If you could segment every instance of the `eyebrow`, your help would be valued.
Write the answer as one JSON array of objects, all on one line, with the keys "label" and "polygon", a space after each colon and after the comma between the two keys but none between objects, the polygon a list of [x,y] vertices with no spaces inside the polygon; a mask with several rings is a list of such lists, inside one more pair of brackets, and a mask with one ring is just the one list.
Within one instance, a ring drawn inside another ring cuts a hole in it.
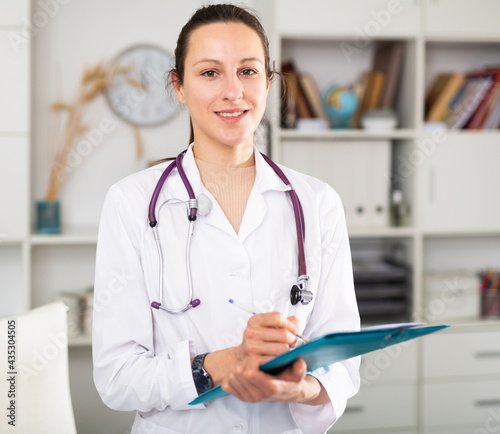
[{"label": "eyebrow", "polygon": [[[194,63],[194,67],[195,66],[202,63],[214,63],[218,65],[220,65],[223,63],[219,61],[220,60],[205,58],[207,59],[202,59]],[[240,60],[240,64],[242,64],[250,61],[254,61],[258,62],[262,64],[261,60],[255,57],[250,57],[248,58],[244,58]]]}]

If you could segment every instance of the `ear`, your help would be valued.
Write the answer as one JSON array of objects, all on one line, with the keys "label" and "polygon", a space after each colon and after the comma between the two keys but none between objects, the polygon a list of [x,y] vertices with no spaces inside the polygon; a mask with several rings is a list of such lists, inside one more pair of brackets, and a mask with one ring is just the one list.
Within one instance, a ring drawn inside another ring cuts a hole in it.
[{"label": "ear", "polygon": [[181,104],[186,104],[183,89],[183,87],[180,80],[179,79],[178,75],[174,72],[172,72],[170,76],[171,83],[174,89],[176,96],[178,100]]}]

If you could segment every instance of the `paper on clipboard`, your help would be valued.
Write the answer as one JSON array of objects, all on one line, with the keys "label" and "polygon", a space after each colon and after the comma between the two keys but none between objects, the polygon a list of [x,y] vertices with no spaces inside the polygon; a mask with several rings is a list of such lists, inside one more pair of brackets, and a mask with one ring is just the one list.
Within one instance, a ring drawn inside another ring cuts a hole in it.
[{"label": "paper on clipboard", "polygon": [[[307,365],[309,371],[360,355],[364,354],[436,332],[450,326],[444,325],[425,327],[418,327],[421,323],[402,323],[365,329],[357,332],[344,332],[328,334],[313,341],[293,349],[261,365],[260,369],[268,374],[275,375],[292,365],[299,358],[303,358]],[[218,386],[200,395],[188,405],[194,405],[220,398],[229,395],[219,386]]]}]

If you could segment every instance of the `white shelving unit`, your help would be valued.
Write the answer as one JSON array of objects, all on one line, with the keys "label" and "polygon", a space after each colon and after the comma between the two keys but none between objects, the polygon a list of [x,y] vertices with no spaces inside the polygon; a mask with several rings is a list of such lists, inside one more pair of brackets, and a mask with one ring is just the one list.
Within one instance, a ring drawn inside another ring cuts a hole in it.
[{"label": "white shelving unit", "polygon": [[[407,247],[408,263],[412,270],[412,320],[453,324],[452,328],[438,336],[423,339],[394,357],[380,352],[366,356],[361,371],[363,385],[360,393],[349,402],[346,413],[331,432],[412,434],[435,433],[466,433],[482,427],[489,411],[498,407],[500,371],[485,368],[486,364],[499,362],[498,340],[499,320],[440,319],[438,310],[429,313],[429,306],[451,305],[454,300],[443,292],[428,300],[423,290],[424,276],[427,272],[473,272],[485,267],[498,267],[500,260],[500,203],[497,199],[500,195],[496,166],[500,158],[500,131],[448,131],[432,134],[424,131],[424,100],[427,89],[438,72],[453,70],[464,72],[497,62],[500,58],[500,30],[493,17],[500,13],[500,3],[490,0],[471,2],[451,0],[353,1],[346,0],[322,1],[276,0],[271,21],[274,33],[272,58],[278,61],[293,61],[298,71],[311,74],[321,90],[332,82],[342,85],[352,84],[364,70],[370,69],[376,47],[383,42],[398,41],[405,45],[404,65],[396,106],[400,122],[396,130],[384,132],[356,130],[303,131],[280,128],[279,90],[274,89],[272,109],[268,115],[272,123],[272,158],[286,165],[330,182],[350,207],[349,193],[355,194],[356,188],[369,189],[374,178],[363,174],[353,160],[358,142],[377,143],[384,139],[391,142],[392,176],[398,177],[413,214],[405,227],[359,225],[345,210],[352,245],[366,242],[386,243],[401,242]],[[342,161],[353,170],[348,181],[354,186],[347,193],[341,181],[336,184],[334,171],[342,171]],[[439,359],[443,353],[452,354],[459,371],[451,376]],[[460,419],[452,418],[445,408],[460,411]],[[366,160],[374,164],[373,155],[366,153]],[[472,342],[482,342],[479,351]],[[441,371],[431,370],[434,363]],[[387,406],[396,410],[388,413]],[[479,355],[487,353],[491,359]]]}]

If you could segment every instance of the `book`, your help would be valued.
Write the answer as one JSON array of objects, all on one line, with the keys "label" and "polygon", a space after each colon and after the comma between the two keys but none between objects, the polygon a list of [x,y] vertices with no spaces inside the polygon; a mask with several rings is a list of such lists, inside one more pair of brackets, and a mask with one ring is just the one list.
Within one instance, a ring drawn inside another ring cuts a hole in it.
[{"label": "book", "polygon": [[495,104],[499,94],[498,92],[500,88],[500,70],[495,72],[484,72],[477,75],[491,74],[492,78],[492,83],[482,100],[473,114],[465,126],[466,129],[476,129],[481,128],[489,112]]},{"label": "book", "polygon": [[355,128],[361,128],[361,121],[363,114],[366,110],[374,109],[378,108],[385,79],[385,74],[379,71],[365,71],[362,75],[360,84],[356,93],[359,93],[359,97],[358,106],[353,118],[353,124]]},{"label": "book", "polygon": [[[490,110],[483,123],[482,128],[485,129],[493,129],[500,128],[500,97],[497,97],[496,101],[494,105]],[[499,92],[496,92],[500,94],[500,89]]]},{"label": "book", "polygon": [[368,104],[365,109],[368,110],[379,108],[381,100],[382,94],[385,84],[386,77],[385,73],[378,71],[372,71],[373,79],[372,77],[371,88],[369,86],[369,93]]},{"label": "book", "polygon": [[313,78],[310,74],[305,73],[301,73],[299,76],[299,81],[304,93],[309,106],[311,109],[314,117],[324,119],[326,119],[326,116],[323,107],[320,93]]},{"label": "book", "polygon": [[447,81],[451,77],[451,73],[441,73],[436,76],[433,81],[426,95],[425,100],[424,109],[425,117],[427,117],[429,113],[430,109],[435,103],[437,98],[442,91]]},{"label": "book", "polygon": [[392,43],[381,46],[376,52],[374,57],[373,70],[382,72],[385,76],[385,80],[381,94],[378,108],[394,108],[395,99],[400,80],[404,55],[404,44],[399,42],[397,43]]},{"label": "book", "polygon": [[474,112],[477,108],[489,89],[493,81],[492,76],[482,77],[471,76],[473,77],[467,78],[459,94],[456,96],[455,101],[452,105],[449,113],[445,120],[446,125],[448,129],[459,129],[463,128]]},{"label": "book", "polygon": [[295,127],[297,117],[306,118],[314,118],[312,109],[309,105],[303,88],[300,82],[298,73],[293,62],[287,62],[282,65],[282,71],[287,87],[282,105],[283,112],[282,115],[282,125],[290,128]]},{"label": "book", "polygon": [[438,76],[428,95],[428,109],[426,117],[426,122],[439,122],[444,120],[448,112],[451,103],[464,84],[465,78],[465,74],[456,73],[452,74],[442,74]]},{"label": "book", "polygon": [[[401,323],[399,324],[389,324],[354,332],[347,332],[331,333],[295,348],[261,365],[260,370],[271,375],[276,375],[293,364],[298,358],[302,358],[306,363],[309,372],[353,357],[401,343],[436,332],[449,327],[445,325],[426,327],[419,327],[422,323]],[[200,395],[188,404],[195,405],[229,395],[219,386],[218,386]]]}]

